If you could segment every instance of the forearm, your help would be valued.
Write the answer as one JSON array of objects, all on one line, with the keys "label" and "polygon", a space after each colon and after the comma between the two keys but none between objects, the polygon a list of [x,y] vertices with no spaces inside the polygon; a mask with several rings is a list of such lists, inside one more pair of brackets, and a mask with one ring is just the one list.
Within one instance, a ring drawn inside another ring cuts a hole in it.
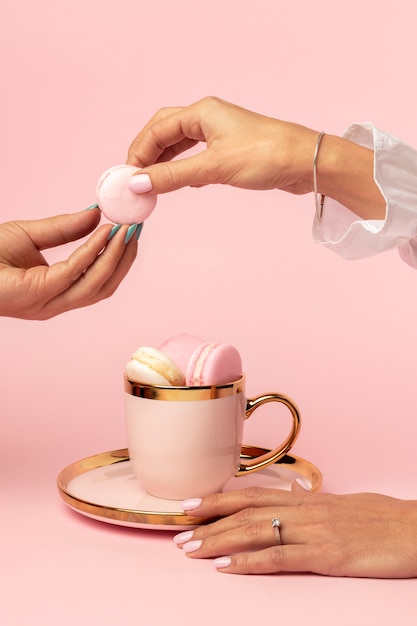
[{"label": "forearm", "polygon": [[[155,194],[164,193],[187,186],[200,187],[210,184],[226,184],[246,189],[261,190],[277,189],[297,194],[311,193],[313,189],[313,162],[319,131],[299,125],[260,115],[210,96],[185,108],[161,109],[132,142],[128,162],[142,168],[141,177],[129,183],[129,188],[136,193],[149,192],[150,186]],[[317,191],[326,197],[322,219],[314,222],[313,230],[315,240],[347,258],[354,259],[362,258],[396,247],[405,261],[417,269],[417,151],[393,136],[381,131],[369,122],[351,125],[343,137],[324,134],[317,159]],[[206,149],[186,159],[176,158],[198,142],[205,142]],[[149,177],[144,189],[140,180]]]},{"label": "forearm", "polygon": [[361,259],[397,247],[404,261],[417,269],[417,151],[394,136],[382,131],[369,122],[352,124],[347,130],[343,139],[325,135],[319,153],[317,173],[319,191],[327,196],[321,221],[315,220],[313,227],[314,239],[347,259]]}]

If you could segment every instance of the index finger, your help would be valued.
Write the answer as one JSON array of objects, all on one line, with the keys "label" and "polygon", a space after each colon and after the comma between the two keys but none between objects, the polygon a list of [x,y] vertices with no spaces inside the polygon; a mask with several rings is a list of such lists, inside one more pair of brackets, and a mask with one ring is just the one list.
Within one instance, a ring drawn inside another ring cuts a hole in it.
[{"label": "index finger", "polygon": [[181,110],[184,107],[166,107],[159,110],[145,125],[134,139],[129,147],[128,154],[127,164],[134,165],[138,167],[144,167],[153,163],[155,161],[147,161],[147,159],[143,160],[142,145],[143,137],[147,136],[150,128],[165,118]]},{"label": "index finger", "polygon": [[257,487],[251,486],[243,489],[222,493],[210,494],[201,499],[197,498],[186,500],[182,503],[184,511],[194,516],[207,518],[216,517],[222,517],[231,515],[243,509],[276,506],[297,506],[303,503],[307,497],[312,497],[311,493],[290,492],[285,490]]},{"label": "index finger", "polygon": [[[162,109],[142,130],[133,141],[129,149],[127,163],[140,167],[145,167],[154,163],[159,160],[168,160],[192,146],[199,141],[204,140],[204,136],[198,118],[193,112],[192,107],[180,107],[176,108]],[[178,149],[172,147],[177,145]],[[163,154],[169,151],[168,155]]]}]

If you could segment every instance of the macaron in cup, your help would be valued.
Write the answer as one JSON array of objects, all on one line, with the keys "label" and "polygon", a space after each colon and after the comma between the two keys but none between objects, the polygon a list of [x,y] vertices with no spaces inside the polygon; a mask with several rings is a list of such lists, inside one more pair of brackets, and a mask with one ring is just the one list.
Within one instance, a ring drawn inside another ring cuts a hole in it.
[{"label": "macaron in cup", "polygon": [[138,348],[126,366],[125,371],[128,378],[134,382],[145,384],[198,387],[226,384],[238,380],[242,375],[242,359],[237,349],[230,344],[207,342],[202,338],[185,333],[181,333],[164,341],[158,349],[147,347]]}]

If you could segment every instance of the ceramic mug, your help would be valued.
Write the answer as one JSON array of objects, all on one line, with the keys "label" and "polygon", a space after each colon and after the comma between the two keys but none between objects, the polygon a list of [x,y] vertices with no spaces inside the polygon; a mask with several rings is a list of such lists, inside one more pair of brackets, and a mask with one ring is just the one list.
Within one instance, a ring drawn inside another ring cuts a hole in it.
[{"label": "ceramic mug", "polygon": [[[231,383],[204,387],[164,387],[132,382],[125,375],[125,412],[128,450],[134,473],[148,493],[161,498],[179,500],[201,496],[220,491],[233,476],[239,476],[259,470],[275,462],[289,451],[299,434],[300,420],[298,408],[290,399],[280,393],[270,393],[247,399],[245,395],[245,376]],[[256,409],[267,402],[280,402],[288,408],[292,417],[292,427],[289,436],[271,451],[251,459],[241,459],[241,452],[244,423]]]}]

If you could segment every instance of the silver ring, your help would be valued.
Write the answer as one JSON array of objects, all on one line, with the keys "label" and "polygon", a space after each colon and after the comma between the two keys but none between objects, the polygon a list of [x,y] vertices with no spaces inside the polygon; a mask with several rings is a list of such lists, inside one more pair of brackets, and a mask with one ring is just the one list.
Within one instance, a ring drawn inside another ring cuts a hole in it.
[{"label": "silver ring", "polygon": [[277,545],[282,545],[281,535],[280,532],[281,522],[280,518],[273,518],[271,522],[277,541]]}]

